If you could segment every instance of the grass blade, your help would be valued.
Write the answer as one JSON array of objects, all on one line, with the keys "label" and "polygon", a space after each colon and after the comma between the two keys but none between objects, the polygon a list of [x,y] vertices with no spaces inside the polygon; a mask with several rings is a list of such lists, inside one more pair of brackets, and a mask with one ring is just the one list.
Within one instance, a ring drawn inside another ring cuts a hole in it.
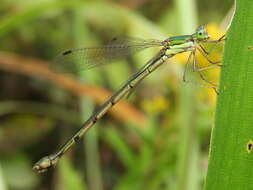
[{"label": "grass blade", "polygon": [[249,179],[253,177],[252,163],[253,159],[253,154],[249,154],[246,148],[248,143],[253,137],[252,133],[253,119],[252,115],[253,103],[253,76],[253,52],[249,51],[248,48],[253,42],[253,17],[252,12],[253,6],[252,1],[248,0],[237,1],[237,8],[234,19],[229,30],[225,47],[224,64],[221,75],[220,94],[218,98],[216,117],[216,125],[213,131],[212,136],[210,156],[208,171],[205,188],[205,190],[224,189],[222,190],[231,189],[241,190],[253,188],[253,181]]}]

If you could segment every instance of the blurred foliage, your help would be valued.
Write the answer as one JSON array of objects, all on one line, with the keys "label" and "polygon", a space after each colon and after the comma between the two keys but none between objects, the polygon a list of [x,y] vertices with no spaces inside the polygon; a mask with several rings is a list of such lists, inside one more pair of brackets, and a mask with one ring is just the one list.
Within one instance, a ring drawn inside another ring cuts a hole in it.
[{"label": "blurred foliage", "polygon": [[[157,49],[146,50],[139,54],[132,57],[104,67],[82,72],[71,82],[62,76],[62,83],[56,76],[43,73],[43,69],[32,69],[31,64],[42,63],[38,60],[49,61],[64,49],[104,44],[115,36],[131,36],[146,39],[165,39],[172,35],[182,34],[183,23],[179,21],[179,17],[189,11],[195,13],[196,18],[189,18],[188,23],[206,24],[211,35],[217,39],[223,34],[224,28],[219,27],[232,5],[232,1],[208,0],[191,1],[196,10],[186,6],[176,6],[176,0],[86,0],[81,1],[53,0],[22,1],[18,0],[0,0],[0,50],[1,87],[0,100],[0,190],[56,189],[66,190],[88,189],[92,190],[107,189],[127,190],[142,189],[196,189],[189,186],[183,187],[179,184],[183,176],[186,184],[190,180],[197,184],[198,190],[202,187],[206,173],[209,138],[213,119],[216,95],[211,89],[201,88],[197,85],[182,82],[183,69],[187,58],[187,54],[177,56],[153,74],[138,87],[125,103],[115,106],[111,112],[98,122],[97,126],[89,131],[83,142],[75,146],[60,162],[59,166],[42,175],[37,174],[31,170],[33,164],[41,157],[54,151],[67,140],[92,112],[95,106],[99,105],[109,94],[102,90],[92,91],[103,87],[113,92],[132,74],[156,53]],[[183,130],[187,133],[192,133],[179,125],[184,122],[196,132],[194,138],[199,148],[195,150],[196,154],[197,165],[191,164],[181,168],[179,160],[183,157],[191,160],[191,155],[188,151],[180,152],[183,138],[179,131]],[[181,109],[183,89],[186,86],[193,88],[193,100],[184,100],[195,104],[192,106],[193,116],[190,123],[186,120]],[[217,83],[219,69],[205,73],[213,81]],[[18,55],[23,57],[16,59],[21,64],[12,64],[12,60],[3,56],[3,51],[14,57]],[[210,55],[212,59],[219,60],[222,49],[220,47]],[[90,93],[84,92],[80,94],[80,81],[89,86]],[[203,57],[198,54],[199,62],[205,65]],[[189,172],[196,171],[192,175],[181,175]],[[190,80],[200,80],[190,76]],[[28,69],[24,72],[19,72],[24,68]],[[30,62],[30,57],[37,58]],[[32,74],[27,74],[29,67]],[[94,98],[96,94],[103,96]],[[194,31],[190,30],[189,35]],[[63,87],[68,84],[68,88]],[[70,85],[74,86],[71,90]]]}]

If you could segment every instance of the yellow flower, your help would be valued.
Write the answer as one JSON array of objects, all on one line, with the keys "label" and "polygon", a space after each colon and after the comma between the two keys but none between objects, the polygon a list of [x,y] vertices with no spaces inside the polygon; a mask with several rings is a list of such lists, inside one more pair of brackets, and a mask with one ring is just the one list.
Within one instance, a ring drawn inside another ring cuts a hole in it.
[{"label": "yellow flower", "polygon": [[167,108],[168,110],[169,102],[164,96],[157,96],[153,98],[151,99],[153,100],[148,99],[150,100],[145,100],[142,102],[142,106],[148,113],[153,114],[158,114],[166,110]]}]

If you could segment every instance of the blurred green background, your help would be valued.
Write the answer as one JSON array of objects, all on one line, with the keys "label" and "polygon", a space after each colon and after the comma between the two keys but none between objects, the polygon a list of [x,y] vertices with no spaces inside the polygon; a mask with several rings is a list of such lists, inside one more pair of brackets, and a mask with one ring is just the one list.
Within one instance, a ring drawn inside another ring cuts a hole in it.
[{"label": "blurred green background", "polygon": [[[100,120],[77,145],[62,158],[57,167],[41,175],[32,170],[33,164],[40,158],[53,152],[69,139],[96,107],[109,97],[114,91],[158,51],[157,49],[148,50],[113,64],[80,72],[79,76],[55,73],[49,70],[47,64],[59,53],[66,49],[104,44],[116,36],[131,36],[146,39],[165,39],[173,35],[192,34],[198,25],[205,24],[211,35],[217,39],[225,30],[231,14],[232,1],[206,0],[87,0],[80,1],[47,0],[0,0],[0,83],[1,87],[0,100],[0,190],[53,190],[100,190],[104,189],[131,190],[139,189],[156,190],[162,189],[185,190],[194,190],[201,189],[206,175],[210,135],[213,124],[216,94],[210,89],[182,82],[184,65],[188,54],[177,56],[142,82],[130,97],[114,107],[112,111]],[[219,68],[206,74],[218,84]],[[213,55],[215,59],[220,59],[221,50],[218,54]]]}]

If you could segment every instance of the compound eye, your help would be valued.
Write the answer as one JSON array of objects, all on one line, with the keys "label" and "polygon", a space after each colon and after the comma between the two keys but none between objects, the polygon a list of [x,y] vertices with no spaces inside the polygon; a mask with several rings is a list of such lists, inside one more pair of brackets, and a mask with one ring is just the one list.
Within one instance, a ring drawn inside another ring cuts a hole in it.
[{"label": "compound eye", "polygon": [[199,32],[199,34],[201,37],[203,33],[201,32]]}]

